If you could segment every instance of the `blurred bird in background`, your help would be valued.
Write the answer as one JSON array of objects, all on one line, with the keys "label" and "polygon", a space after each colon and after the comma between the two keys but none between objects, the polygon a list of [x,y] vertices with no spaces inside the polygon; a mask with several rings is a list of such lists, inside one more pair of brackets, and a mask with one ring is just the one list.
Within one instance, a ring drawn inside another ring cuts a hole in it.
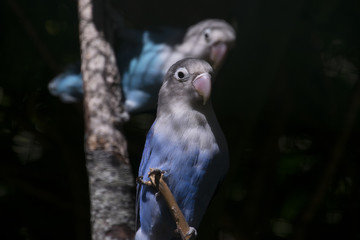
[{"label": "blurred bird in background", "polygon": [[[116,50],[117,54],[117,63],[122,77],[121,81],[125,99],[125,107],[127,111],[131,113],[152,111],[156,110],[158,93],[166,73],[170,66],[181,59],[191,57],[204,59],[210,63],[216,72],[218,71],[227,54],[235,42],[236,36],[234,28],[229,24],[223,20],[217,19],[206,19],[184,30],[177,29],[166,27],[143,31],[134,30],[134,29],[123,28],[120,33],[120,43]],[[82,79],[80,71],[80,64],[76,64],[70,66],[62,73],[54,78],[49,84],[49,89],[51,94],[58,97],[64,102],[68,103],[81,101],[83,96]]]}]

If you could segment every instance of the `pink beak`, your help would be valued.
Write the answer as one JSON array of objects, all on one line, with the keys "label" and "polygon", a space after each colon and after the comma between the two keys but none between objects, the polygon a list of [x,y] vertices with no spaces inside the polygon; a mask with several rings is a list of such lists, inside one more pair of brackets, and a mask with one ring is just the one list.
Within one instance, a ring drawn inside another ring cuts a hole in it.
[{"label": "pink beak", "polygon": [[213,68],[216,69],[222,62],[227,52],[228,46],[224,43],[221,42],[216,44],[211,47],[210,60],[211,60],[213,64]]},{"label": "pink beak", "polygon": [[210,96],[211,90],[211,75],[208,73],[203,73],[199,75],[193,80],[193,83],[192,83],[199,95],[203,97],[203,104],[205,105],[208,100]]}]

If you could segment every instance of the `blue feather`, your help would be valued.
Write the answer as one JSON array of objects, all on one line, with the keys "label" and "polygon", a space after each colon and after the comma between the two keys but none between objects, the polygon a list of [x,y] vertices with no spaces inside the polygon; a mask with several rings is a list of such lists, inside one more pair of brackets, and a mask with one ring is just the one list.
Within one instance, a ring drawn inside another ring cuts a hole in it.
[{"label": "blue feather", "polygon": [[[177,61],[186,57],[198,57],[213,61],[218,65],[223,61],[227,51],[231,46],[235,40],[235,33],[232,27],[223,20],[209,19],[192,26],[186,31],[181,29],[165,28],[166,27],[143,31],[124,29],[117,52],[117,62],[121,75],[122,88],[125,100],[125,107],[130,113],[139,112],[152,111],[156,109],[158,92],[161,86],[164,76],[171,65]],[[66,71],[55,78],[49,85],[50,92],[65,102],[72,102],[81,101],[83,96],[82,81],[79,67],[77,71]],[[213,39],[209,40],[209,29],[213,29]],[[218,48],[219,42],[229,46],[227,47]],[[203,37],[206,30],[207,38]]]}]

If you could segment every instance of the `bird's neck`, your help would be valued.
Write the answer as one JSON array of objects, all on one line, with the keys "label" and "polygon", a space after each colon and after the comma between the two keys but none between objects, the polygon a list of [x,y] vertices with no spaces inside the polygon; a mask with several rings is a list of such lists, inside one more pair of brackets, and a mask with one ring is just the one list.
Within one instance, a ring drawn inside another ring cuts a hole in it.
[{"label": "bird's neck", "polygon": [[176,103],[172,103],[169,107],[165,107],[158,111],[158,115],[157,121],[162,125],[170,122],[175,129],[179,126],[181,126],[181,131],[185,131],[185,129],[190,129],[196,126],[202,126],[207,125],[210,119],[212,120],[216,118],[211,106],[211,102],[206,103],[208,104],[197,107],[191,106],[186,104]]},{"label": "bird's neck", "polygon": [[182,110],[173,112],[168,112],[158,115],[154,129],[154,135],[161,136],[162,139],[169,142],[177,143],[181,143],[184,149],[192,149],[194,148],[211,150],[216,152],[220,149],[226,150],[227,148],[225,138],[217,122],[215,114],[210,105],[209,109],[204,107],[201,112],[195,109],[183,111]]},{"label": "bird's neck", "polygon": [[182,101],[176,101],[165,103],[163,103],[163,105],[158,111],[157,115],[161,117],[168,117],[170,116],[174,118],[185,119],[189,117],[189,116],[201,114],[202,115],[209,115],[213,113],[211,100],[210,100],[204,105],[200,102],[199,102],[195,104],[185,103]]},{"label": "bird's neck", "polygon": [[188,57],[190,56],[198,58],[203,58],[204,53],[197,43],[195,41],[187,40],[189,41],[184,41],[184,42],[180,44],[175,47],[176,51],[174,51],[180,53],[184,56],[182,57]]}]

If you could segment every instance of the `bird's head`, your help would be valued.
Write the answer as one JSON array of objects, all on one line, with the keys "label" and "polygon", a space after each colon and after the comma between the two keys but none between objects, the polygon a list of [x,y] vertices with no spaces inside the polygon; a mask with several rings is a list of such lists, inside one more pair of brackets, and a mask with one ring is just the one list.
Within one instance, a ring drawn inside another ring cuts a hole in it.
[{"label": "bird's head", "polygon": [[201,58],[209,62],[216,71],[224,60],[226,55],[235,43],[236,38],[236,34],[234,28],[229,24],[225,21],[220,19],[207,19],[196,24],[190,27],[187,32],[184,39],[184,44],[185,48],[189,50],[188,55],[197,58]]},{"label": "bird's head", "polygon": [[159,107],[166,105],[169,106],[190,106],[194,108],[200,107],[206,105],[209,101],[211,90],[213,70],[209,63],[201,59],[187,58],[179,61],[172,65],[165,76],[164,82],[159,93]]}]

